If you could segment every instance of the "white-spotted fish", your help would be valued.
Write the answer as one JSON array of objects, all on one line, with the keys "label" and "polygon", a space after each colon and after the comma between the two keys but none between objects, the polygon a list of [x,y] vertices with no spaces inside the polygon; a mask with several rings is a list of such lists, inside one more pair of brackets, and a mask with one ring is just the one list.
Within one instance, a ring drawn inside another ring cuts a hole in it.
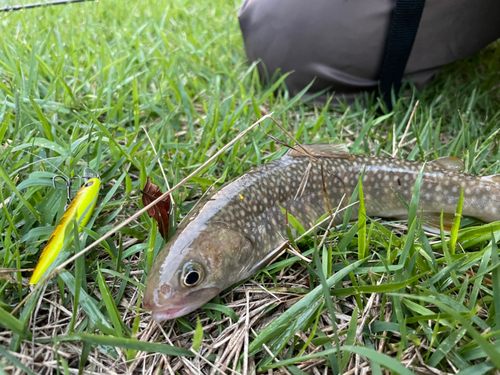
[{"label": "white-spotted fish", "polygon": [[[346,205],[364,169],[363,187],[366,215],[371,216],[398,218],[407,218],[407,212],[398,195],[407,202],[411,201],[413,187],[423,164],[419,162],[390,158],[350,155],[345,145],[303,145],[309,155],[297,148],[281,158],[251,170],[205,198],[184,218],[176,233],[158,255],[148,275],[143,303],[145,308],[153,311],[153,318],[159,321],[176,318],[197,309],[228,287],[252,275],[267,265],[275,256],[277,251],[287,239],[286,230],[287,219],[282,207],[297,219],[305,228],[310,228],[329,208],[336,209],[345,194],[342,206]],[[454,215],[462,187],[464,191],[463,215],[489,222],[500,220],[500,175],[482,177],[458,172],[463,168],[463,163],[455,157],[445,157],[426,163],[419,200],[419,210],[423,210],[427,228],[439,225],[441,212]],[[336,218],[340,223],[344,218],[339,214]],[[356,207],[352,219],[357,217]],[[307,169],[307,179],[303,179]]]}]

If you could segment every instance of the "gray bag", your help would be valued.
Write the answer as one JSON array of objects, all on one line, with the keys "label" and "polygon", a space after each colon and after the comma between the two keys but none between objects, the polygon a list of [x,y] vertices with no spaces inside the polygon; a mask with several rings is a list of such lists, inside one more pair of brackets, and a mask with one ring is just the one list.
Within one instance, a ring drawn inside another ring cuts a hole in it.
[{"label": "gray bag", "polygon": [[[281,73],[292,72],[285,81],[290,92],[294,95],[316,79],[308,93],[313,93],[327,88],[348,99],[361,92],[377,90],[389,32],[396,2],[391,0],[245,0],[240,10],[239,19],[247,55],[250,61],[260,60],[263,64],[258,64],[262,77],[269,76],[279,69]],[[415,31],[413,46],[409,45],[408,56],[403,63],[401,73],[406,78],[411,78],[417,86],[421,86],[435,74],[440,66],[469,56],[500,37],[500,0],[427,0],[418,18],[420,22]]]}]

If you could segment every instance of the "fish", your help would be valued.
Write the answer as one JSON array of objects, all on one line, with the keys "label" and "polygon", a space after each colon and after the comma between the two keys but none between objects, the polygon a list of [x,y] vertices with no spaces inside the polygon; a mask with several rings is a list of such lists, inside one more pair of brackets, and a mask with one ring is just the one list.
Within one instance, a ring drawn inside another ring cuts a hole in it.
[{"label": "fish", "polygon": [[75,219],[79,225],[79,232],[82,231],[81,227],[87,225],[91,217],[97,201],[101,181],[97,178],[91,178],[81,187],[67,208],[50,237],[37,263],[29,282],[29,285],[36,285],[50,265],[53,263],[57,256],[73,239],[73,232],[72,228],[68,228]]},{"label": "fish", "polygon": [[[251,276],[269,264],[276,256],[287,239],[287,214],[293,215],[305,228],[310,227],[330,209],[346,207],[363,173],[362,182],[366,215],[387,218],[405,219],[409,214],[401,199],[409,203],[418,174],[424,167],[419,199],[419,212],[423,212],[426,228],[439,232],[441,212],[445,213],[445,227],[450,229],[462,189],[463,189],[463,215],[489,222],[500,220],[500,175],[480,177],[459,172],[465,168],[463,162],[456,157],[444,157],[425,163],[401,159],[350,154],[345,144],[313,144],[293,148],[280,158],[252,169],[214,192],[206,195],[184,218],[175,233],[158,255],[148,273],[142,306],[152,312],[152,318],[158,321],[173,319],[192,312],[232,285]],[[359,206],[353,206],[352,219],[357,219]],[[343,222],[343,213],[335,216],[335,223]]]}]

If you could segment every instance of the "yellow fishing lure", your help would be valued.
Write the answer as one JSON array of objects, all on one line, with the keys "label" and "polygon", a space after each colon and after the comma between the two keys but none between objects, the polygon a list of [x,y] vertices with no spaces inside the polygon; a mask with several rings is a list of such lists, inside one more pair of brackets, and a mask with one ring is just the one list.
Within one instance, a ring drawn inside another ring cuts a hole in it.
[{"label": "yellow fishing lure", "polygon": [[79,232],[81,232],[81,227],[85,226],[90,219],[97,201],[101,181],[97,178],[91,178],[80,189],[68,207],[55,229],[42,253],[30,280],[29,285],[37,284],[43,274],[54,261],[66,243],[70,243],[73,238],[73,231],[69,230],[66,237],[67,228],[75,218],[79,226]]}]

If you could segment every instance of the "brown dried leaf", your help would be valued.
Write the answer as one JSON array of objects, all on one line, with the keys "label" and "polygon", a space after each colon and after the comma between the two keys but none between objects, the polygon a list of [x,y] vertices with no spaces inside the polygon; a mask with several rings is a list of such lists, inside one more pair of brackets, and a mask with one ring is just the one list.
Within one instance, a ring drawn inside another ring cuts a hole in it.
[{"label": "brown dried leaf", "polygon": [[[165,240],[169,239],[168,238],[169,218],[169,213],[171,205],[171,201],[170,196],[161,201],[154,206],[147,210],[148,214],[158,222],[158,228],[160,233]],[[141,191],[142,195],[142,203],[146,206],[151,203],[163,194],[158,186],[151,183],[149,176],[144,187]]]}]

